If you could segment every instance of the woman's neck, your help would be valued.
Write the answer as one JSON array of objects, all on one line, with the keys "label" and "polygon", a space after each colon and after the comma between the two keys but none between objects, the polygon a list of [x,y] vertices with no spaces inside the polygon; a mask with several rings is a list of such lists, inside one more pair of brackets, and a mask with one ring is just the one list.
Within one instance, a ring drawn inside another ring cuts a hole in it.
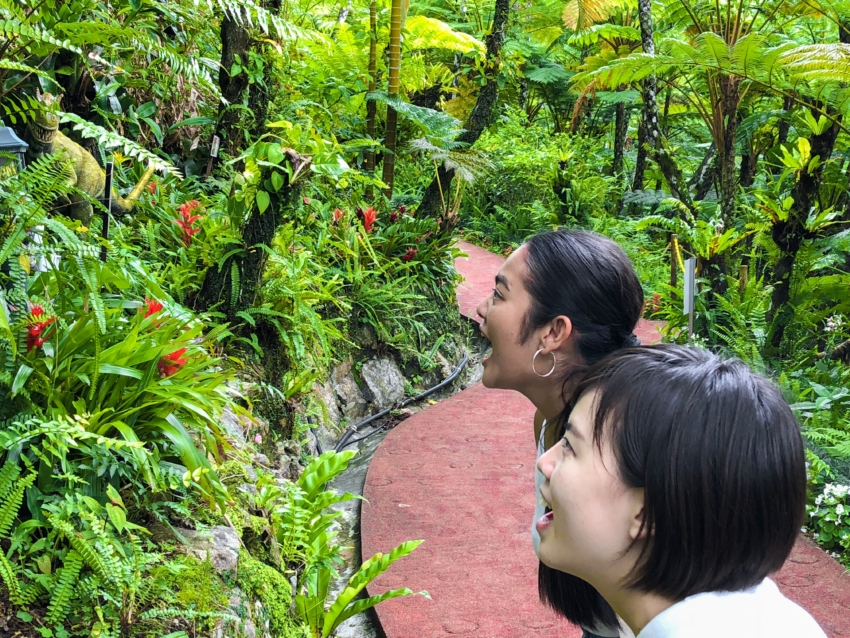
[{"label": "woman's neck", "polygon": [[526,396],[545,418],[548,422],[552,422],[560,416],[565,407],[565,397],[569,396],[579,379],[569,379],[565,385],[563,377],[541,379],[521,393]]},{"label": "woman's neck", "polygon": [[625,589],[620,586],[613,587],[609,590],[605,587],[596,585],[597,589],[617,614],[629,627],[636,637],[647,626],[652,619],[675,604],[673,601],[654,594],[641,592],[635,590]]}]

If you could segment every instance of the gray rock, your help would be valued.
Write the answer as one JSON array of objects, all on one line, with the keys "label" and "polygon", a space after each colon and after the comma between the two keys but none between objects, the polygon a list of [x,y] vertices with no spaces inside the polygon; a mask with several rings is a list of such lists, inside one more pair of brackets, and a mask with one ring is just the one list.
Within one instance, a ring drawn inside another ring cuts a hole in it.
[{"label": "gray rock", "polygon": [[209,560],[219,574],[236,570],[238,562],[238,555],[241,544],[239,535],[233,528],[225,526],[214,526],[203,532],[186,529],[178,530],[190,544],[186,549],[187,553],[203,561]]},{"label": "gray rock", "polygon": [[220,420],[223,428],[232,438],[242,441],[245,441],[245,435],[241,421],[228,405],[223,409]]},{"label": "gray rock", "polygon": [[346,361],[335,368],[332,373],[331,382],[332,387],[338,398],[344,416],[350,419],[356,419],[367,414],[367,403],[351,372],[351,361]]},{"label": "gray rock", "polygon": [[249,464],[245,464],[243,467],[245,474],[246,478],[247,478],[252,482],[256,483],[258,479],[256,472],[253,467]]},{"label": "gray rock", "polygon": [[440,381],[444,380],[450,376],[453,371],[453,367],[448,361],[442,354],[438,352],[434,357],[435,361],[439,364],[440,376]]},{"label": "gray rock", "polygon": [[374,403],[380,408],[386,408],[391,406],[403,399],[405,394],[404,385],[405,379],[394,362],[389,359],[373,359],[363,365],[361,373],[364,381],[374,397]]},{"label": "gray rock", "polygon": [[271,463],[268,457],[264,454],[258,453],[254,453],[254,459],[256,463],[266,468],[271,467]]},{"label": "gray rock", "polygon": [[246,614],[250,616],[250,602],[240,588],[234,588],[228,602],[228,607],[227,612],[237,619],[219,619],[212,631],[210,635],[211,638],[256,638],[257,634],[254,622],[249,618],[243,618]]},{"label": "gray rock", "polygon": [[238,490],[250,495],[254,496],[258,495],[258,490],[255,484],[242,484],[237,487]]},{"label": "gray rock", "polygon": [[327,420],[334,425],[339,425],[341,417],[334,388],[331,383],[315,383],[311,391],[325,407],[327,415]]}]

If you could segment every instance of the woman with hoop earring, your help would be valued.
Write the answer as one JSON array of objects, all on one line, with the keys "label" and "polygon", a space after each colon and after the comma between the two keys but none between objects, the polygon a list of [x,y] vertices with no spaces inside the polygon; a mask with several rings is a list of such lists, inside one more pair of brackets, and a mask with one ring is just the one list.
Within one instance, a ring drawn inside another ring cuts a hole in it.
[{"label": "woman with hoop earring", "polygon": [[[519,391],[535,405],[534,434],[539,459],[553,444],[564,420],[566,401],[586,368],[615,350],[640,344],[633,332],[642,312],[643,291],[630,260],[616,243],[600,235],[584,231],[562,229],[533,236],[506,260],[496,277],[492,294],[478,305],[477,313],[483,320],[480,331],[492,344],[492,353],[481,362],[484,367],[482,382],[485,387]],[[540,565],[539,584],[541,600],[577,624],[584,624],[570,611],[576,609],[575,601],[580,600],[591,618],[598,619],[592,626],[582,626],[585,638],[614,638],[620,636],[620,625],[612,609],[591,586],[575,577]],[[545,478],[536,470],[537,504],[531,526],[532,539],[537,552],[540,540],[534,524],[546,511],[538,492]],[[571,600],[570,606],[561,602],[565,597]]]}]

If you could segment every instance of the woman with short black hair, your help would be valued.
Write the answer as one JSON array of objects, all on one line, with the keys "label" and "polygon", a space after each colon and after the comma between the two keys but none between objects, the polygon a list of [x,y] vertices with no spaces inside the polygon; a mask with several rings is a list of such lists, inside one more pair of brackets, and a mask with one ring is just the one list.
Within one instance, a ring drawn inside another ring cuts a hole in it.
[{"label": "woman with short black hair", "polygon": [[[546,479],[540,490],[548,510],[537,522],[540,560],[551,567],[577,576],[594,587],[639,638],[826,637],[808,613],[782,595],[768,576],[781,568],[792,550],[805,514],[806,481],[802,438],[793,414],[777,388],[738,360],[725,360],[705,350],[663,345],[618,351],[590,368],[574,391],[568,419],[559,420],[563,438],[539,459],[538,468]],[[559,609],[574,621],[593,622],[586,608],[565,597]]]},{"label": "woman with short black hair", "polygon": [[[489,388],[511,389],[522,393],[535,405],[534,434],[539,456],[556,441],[556,428],[546,427],[561,414],[572,388],[585,368],[614,350],[639,344],[633,332],[643,310],[643,291],[630,260],[616,243],[598,234],[576,230],[561,229],[535,235],[508,258],[496,277],[493,293],[479,305],[477,311],[483,320],[481,331],[492,343],[492,353],[484,360],[483,385]],[[550,595],[550,591],[569,596],[571,610],[577,600],[591,621],[581,623],[585,638],[616,637],[620,635],[617,620],[611,608],[589,585],[567,574],[558,574],[541,564],[540,578],[542,599],[559,611],[559,601]],[[532,538],[536,549],[539,539],[533,522],[544,513],[540,497],[531,525]],[[543,476],[537,471],[535,485],[543,484]]]}]

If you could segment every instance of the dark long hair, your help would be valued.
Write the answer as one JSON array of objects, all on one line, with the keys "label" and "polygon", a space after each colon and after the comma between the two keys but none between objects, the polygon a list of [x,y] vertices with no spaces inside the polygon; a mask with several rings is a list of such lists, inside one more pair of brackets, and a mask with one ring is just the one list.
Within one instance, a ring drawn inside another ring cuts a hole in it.
[{"label": "dark long hair", "polygon": [[[678,601],[701,592],[744,590],[753,586],[783,565],[790,553],[804,519],[806,492],[804,449],[798,424],[778,388],[737,359],[724,359],[707,351],[666,344],[618,351],[591,368],[576,387],[571,404],[584,392],[596,389],[593,442],[601,448],[603,439],[611,442],[620,475],[627,486],[644,489],[643,527],[647,539],[624,586]],[[559,612],[586,625],[607,617],[581,606],[584,601],[558,593]]]},{"label": "dark long hair", "polygon": [[[536,235],[527,241],[527,277],[524,283],[532,299],[531,307],[524,320],[519,341],[526,342],[535,330],[561,315],[569,317],[577,336],[576,345],[584,365],[573,365],[564,372],[563,389],[566,394],[578,374],[610,353],[622,348],[640,344],[633,333],[641,314],[644,299],[643,290],[630,261],[618,244],[603,236],[586,231],[561,229]],[[616,626],[616,616],[608,604],[594,588],[581,579],[550,568],[540,563],[538,575],[538,587],[541,600],[573,622],[592,627],[597,619],[608,626]],[[564,421],[568,412],[561,415],[560,421]],[[548,427],[558,427],[557,422]]]}]

